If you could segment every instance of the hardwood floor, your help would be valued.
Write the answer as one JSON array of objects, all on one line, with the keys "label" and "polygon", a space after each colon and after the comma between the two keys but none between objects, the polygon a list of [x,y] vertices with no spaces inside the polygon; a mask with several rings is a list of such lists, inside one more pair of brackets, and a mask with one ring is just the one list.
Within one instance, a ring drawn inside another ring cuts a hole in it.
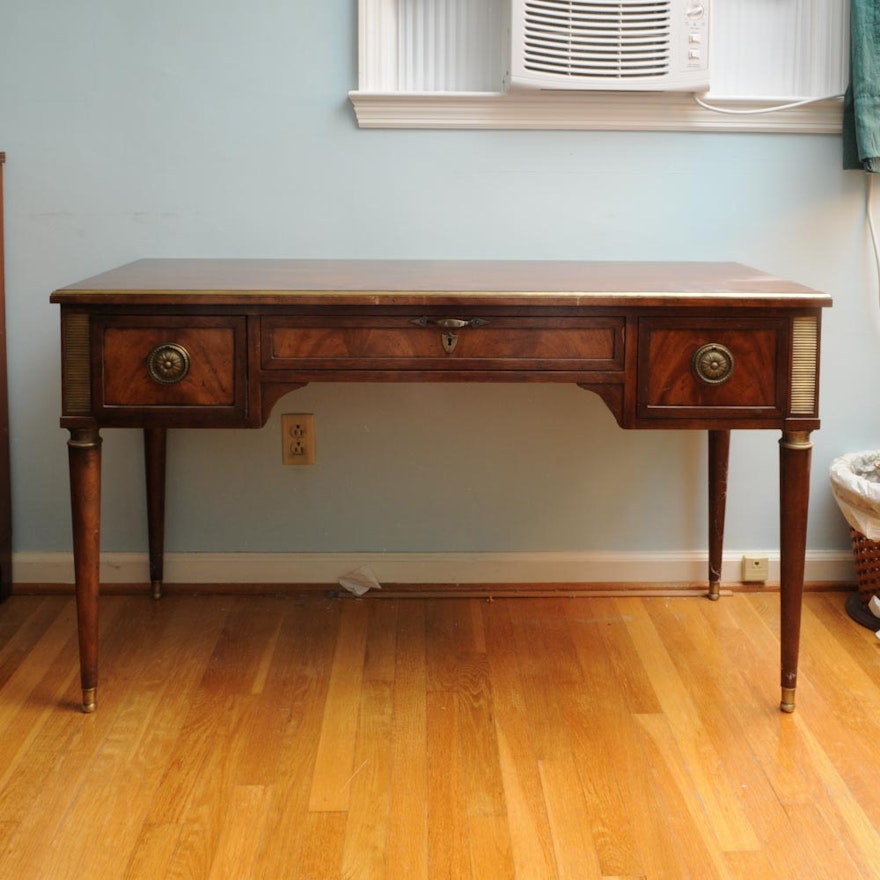
[{"label": "hardwood floor", "polygon": [[97,713],[80,714],[73,601],[65,596],[15,596],[0,608],[0,878],[105,879],[136,878],[455,880],[600,880],[877,880],[880,855],[880,640],[845,616],[842,593],[810,593],[805,604],[797,713],[778,712],[777,595],[735,594],[715,603],[696,598],[352,599],[234,596],[105,597],[102,603],[102,670]]}]

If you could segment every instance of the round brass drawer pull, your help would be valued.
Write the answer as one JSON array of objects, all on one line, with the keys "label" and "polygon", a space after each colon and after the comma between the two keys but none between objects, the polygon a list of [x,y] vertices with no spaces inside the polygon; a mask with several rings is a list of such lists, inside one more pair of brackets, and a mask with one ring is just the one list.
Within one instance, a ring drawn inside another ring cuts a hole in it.
[{"label": "round brass drawer pull", "polygon": [[153,348],[147,359],[147,368],[152,379],[161,384],[176,384],[183,380],[189,372],[191,362],[189,353],[182,345],[175,343],[164,343]]},{"label": "round brass drawer pull", "polygon": [[699,380],[707,384],[714,385],[722,384],[731,377],[734,367],[734,358],[731,352],[726,346],[716,343],[711,343],[700,346],[694,353],[692,361],[692,369]]}]

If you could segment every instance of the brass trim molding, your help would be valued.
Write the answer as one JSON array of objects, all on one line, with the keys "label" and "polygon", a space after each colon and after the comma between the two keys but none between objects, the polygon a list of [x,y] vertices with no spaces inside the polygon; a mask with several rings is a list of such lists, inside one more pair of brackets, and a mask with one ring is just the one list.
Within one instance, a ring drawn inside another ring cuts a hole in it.
[{"label": "brass trim molding", "polygon": [[64,413],[70,415],[87,414],[91,411],[90,370],[89,315],[76,313],[66,316],[63,325],[63,342],[64,376],[62,392]]},{"label": "brass trim molding", "polygon": [[816,386],[818,351],[818,320],[812,316],[794,317],[792,325],[792,373],[790,407],[792,414],[803,415],[813,415],[816,408]]}]

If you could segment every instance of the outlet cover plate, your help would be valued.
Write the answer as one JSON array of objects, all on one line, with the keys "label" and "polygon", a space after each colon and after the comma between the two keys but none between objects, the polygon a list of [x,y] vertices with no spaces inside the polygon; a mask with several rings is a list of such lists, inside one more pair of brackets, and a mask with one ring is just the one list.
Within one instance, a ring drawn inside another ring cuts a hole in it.
[{"label": "outlet cover plate", "polygon": [[761,554],[744,554],[742,558],[742,569],[741,580],[745,583],[766,583],[769,576],[769,559],[767,555]]},{"label": "outlet cover plate", "polygon": [[286,465],[313,465],[316,461],[315,414],[283,414],[281,418],[282,428],[282,463]]}]

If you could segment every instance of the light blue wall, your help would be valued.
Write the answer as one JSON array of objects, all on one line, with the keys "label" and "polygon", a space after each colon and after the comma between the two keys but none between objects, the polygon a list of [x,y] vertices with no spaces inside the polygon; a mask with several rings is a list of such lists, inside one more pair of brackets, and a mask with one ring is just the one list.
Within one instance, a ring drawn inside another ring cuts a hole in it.
[{"label": "light blue wall", "polygon": [[[813,509],[809,541],[812,550],[846,547],[846,531],[828,491],[827,465],[839,453],[880,445],[880,417],[874,387],[880,361],[877,281],[865,225],[862,174],[841,171],[839,137],[778,135],[556,132],[359,131],[346,96],[356,85],[356,4],[351,0],[151,0],[32,1],[0,4],[0,150],[6,150],[7,289],[16,551],[57,551],[70,547],[65,446],[59,415],[58,313],[47,297],[57,287],[142,256],[527,258],[737,260],[832,293],[823,342],[822,430],[815,435]],[[704,438],[679,432],[622,432],[597,397],[563,386],[314,385],[285,397],[263,431],[176,432],[170,439],[169,550],[687,550],[705,547]],[[732,550],[777,548],[776,435],[750,431],[734,437],[726,546]],[[105,431],[105,550],[140,551],[145,543],[139,434],[131,431]],[[280,413],[316,412],[319,465],[304,470],[280,466]]]}]

